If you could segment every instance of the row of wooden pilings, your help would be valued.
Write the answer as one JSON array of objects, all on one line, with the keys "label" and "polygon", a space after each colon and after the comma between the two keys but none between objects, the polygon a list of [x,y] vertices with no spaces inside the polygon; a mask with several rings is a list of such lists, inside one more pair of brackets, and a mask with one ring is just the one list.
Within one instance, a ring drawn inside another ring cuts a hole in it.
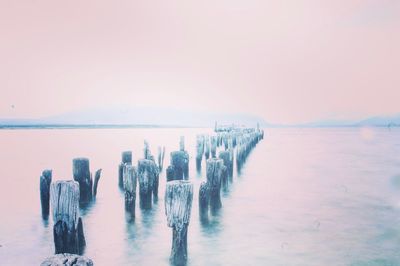
[{"label": "row of wooden pilings", "polygon": [[[86,244],[83,229],[83,223],[79,215],[79,207],[92,202],[96,196],[98,183],[102,169],[96,170],[94,182],[89,170],[89,160],[85,158],[78,158],[73,160],[73,180],[51,182],[52,176],[52,170],[44,170],[40,179],[40,191],[43,217],[47,217],[51,206],[54,224],[53,229],[55,251],[56,255],[46,260],[42,265],[52,265],[56,261],[68,261],[67,257],[72,260],[81,260],[83,265],[93,265],[92,261],[88,258],[67,254],[82,254]],[[201,164],[204,156],[206,163],[206,181],[202,182],[199,189],[199,215],[201,220],[207,220],[209,215],[215,215],[222,206],[221,190],[226,190],[232,180],[233,170],[234,152],[236,147],[236,164],[238,169],[242,165],[253,148],[264,137],[264,131],[257,129],[243,129],[229,132],[219,132],[215,135],[198,135],[196,142],[196,162],[197,170],[201,171]],[[172,245],[170,258],[172,265],[185,265],[187,261],[187,235],[191,212],[193,197],[193,185],[189,180],[189,155],[185,148],[184,138],[181,136],[179,150],[170,153],[170,164],[166,170],[165,211],[168,226],[172,228]],[[125,209],[134,220],[136,201],[136,192],[139,191],[139,204],[141,208],[148,209],[152,207],[152,203],[158,200],[159,177],[162,170],[165,154],[165,148],[159,147],[157,161],[150,151],[149,144],[145,140],[144,145],[143,158],[138,160],[137,165],[132,164],[132,151],[122,151],[121,162],[118,168],[118,184],[124,192],[125,204]]]}]

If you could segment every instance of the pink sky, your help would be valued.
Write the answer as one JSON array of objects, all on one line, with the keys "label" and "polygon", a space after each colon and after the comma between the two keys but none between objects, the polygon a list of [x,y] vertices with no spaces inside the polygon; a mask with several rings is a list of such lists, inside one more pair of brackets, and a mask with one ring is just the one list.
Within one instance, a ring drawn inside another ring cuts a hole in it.
[{"label": "pink sky", "polygon": [[61,1],[47,0],[35,1],[1,0],[0,5],[0,118],[34,118],[99,106],[131,104],[135,106],[170,106],[204,110],[254,113],[268,121],[284,123],[301,122],[324,118],[358,118],[370,115],[400,113],[400,0],[345,0],[241,1],[237,0],[205,1],[116,1],[82,0]]}]

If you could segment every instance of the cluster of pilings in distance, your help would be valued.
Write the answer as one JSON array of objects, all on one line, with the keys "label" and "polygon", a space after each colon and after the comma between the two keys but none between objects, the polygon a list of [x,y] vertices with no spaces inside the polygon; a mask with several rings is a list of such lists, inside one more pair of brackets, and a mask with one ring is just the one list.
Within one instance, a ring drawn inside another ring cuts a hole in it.
[{"label": "cluster of pilings in distance", "polygon": [[251,151],[264,136],[264,131],[259,129],[258,124],[256,128],[237,128],[233,126],[220,128],[216,126],[214,135],[197,135],[196,142],[196,167],[199,173],[201,170],[201,164],[204,156],[206,163],[206,181],[202,182],[199,189],[199,214],[202,222],[208,221],[209,213],[214,216],[222,206],[221,198],[220,194],[221,190],[227,191],[230,183],[233,181],[233,175],[235,151],[236,151],[236,166],[239,173],[241,169]]},{"label": "cluster of pilings in distance", "polygon": [[75,158],[73,161],[73,180],[61,180],[52,183],[52,170],[44,170],[40,178],[40,196],[43,218],[47,220],[51,208],[54,225],[53,228],[53,233],[55,252],[55,256],[50,257],[43,262],[42,265],[57,265],[58,261],[68,261],[69,259],[82,262],[81,265],[94,265],[90,259],[78,256],[84,253],[83,252],[86,245],[83,228],[83,223],[79,213],[79,207],[85,207],[96,199],[97,189],[101,174],[101,169],[96,171],[94,181],[89,169],[89,160],[86,158]]}]

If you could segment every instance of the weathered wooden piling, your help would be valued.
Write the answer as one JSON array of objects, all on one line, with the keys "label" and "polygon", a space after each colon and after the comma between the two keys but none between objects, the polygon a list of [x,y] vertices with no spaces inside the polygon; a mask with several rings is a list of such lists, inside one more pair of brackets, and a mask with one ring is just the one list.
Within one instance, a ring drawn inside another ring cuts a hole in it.
[{"label": "weathered wooden piling", "polygon": [[40,178],[40,196],[41,202],[42,214],[43,218],[47,219],[49,215],[49,211],[50,193],[50,186],[52,178],[52,170],[44,170],[41,175]]},{"label": "weathered wooden piling", "polygon": [[233,173],[233,150],[229,149],[225,151],[221,151],[219,154],[219,158],[223,160],[224,166],[226,166],[227,170],[227,175],[228,177],[232,177]]},{"label": "weathered wooden piling", "polygon": [[159,172],[161,172],[163,168],[164,159],[165,155],[165,147],[162,147],[162,149],[159,145],[158,150],[158,160]]},{"label": "weathered wooden piling", "polygon": [[174,173],[174,179],[172,180],[177,180],[188,179],[189,177],[189,156],[187,152],[185,151],[175,151],[170,153],[170,163],[173,167]]},{"label": "weathered wooden piling", "polygon": [[82,222],[81,218],[79,216],[79,198],[80,192],[79,187],[79,183],[71,180],[67,181],[57,181],[51,184],[50,193],[50,198],[54,225],[53,230],[55,249],[56,254],[62,253],[81,254],[83,251],[85,244]]},{"label": "weathered wooden piling", "polygon": [[215,136],[211,136],[211,154],[212,158],[216,158],[217,141],[217,137]]},{"label": "weathered wooden piling", "polygon": [[179,144],[180,148],[180,151],[185,151],[185,147],[184,136],[182,136],[181,135]]},{"label": "weathered wooden piling", "polygon": [[167,218],[168,226],[173,228],[171,254],[170,259],[173,265],[185,265],[187,261],[187,232],[190,219],[193,196],[193,185],[188,181],[179,180],[167,182],[165,197],[165,211]]},{"label": "weathered wooden piling", "polygon": [[95,177],[93,187],[93,197],[96,198],[97,192],[98,183],[100,179],[101,175],[102,169],[98,169],[95,173]]},{"label": "weathered wooden piling", "polygon": [[207,159],[209,159],[210,153],[210,139],[208,135],[207,136],[206,134],[204,144],[205,148],[205,152],[204,152],[206,160]]},{"label": "weathered wooden piling", "polygon": [[124,164],[132,164],[132,152],[130,151],[126,151],[122,152],[122,161],[120,165],[119,166],[119,179],[118,183],[120,188],[123,188],[124,184],[123,179],[123,174]]},{"label": "weathered wooden piling", "polygon": [[202,135],[197,135],[196,140],[196,167],[197,171],[200,171],[201,169],[201,165],[202,159],[204,152],[204,136]]},{"label": "weathered wooden piling", "polygon": [[203,220],[203,221],[208,219],[208,215],[210,196],[209,187],[207,183],[208,182],[202,182],[199,189],[199,215],[201,220]]},{"label": "weathered wooden piling", "polygon": [[79,183],[80,198],[80,203],[89,203],[92,198],[92,191],[93,181],[90,173],[89,166],[89,160],[86,158],[77,158],[73,159],[73,179]]},{"label": "weathered wooden piling", "polygon": [[223,163],[224,162],[220,159],[211,158],[207,160],[206,168],[207,170],[206,177],[207,175],[207,185],[209,186],[210,200],[210,208],[212,213],[214,213],[219,210],[222,206],[220,193],[221,187],[221,181],[224,167]]},{"label": "weathered wooden piling", "polygon": [[135,217],[135,206],[136,198],[137,176],[137,172],[135,167],[131,165],[127,164],[126,164],[124,168],[124,180],[125,202],[125,210],[130,213],[132,217]]},{"label": "weathered wooden piling", "polygon": [[49,257],[44,260],[40,265],[43,266],[70,266],[74,265],[79,266],[93,266],[94,264],[92,260],[84,256],[73,254],[63,253],[65,254],[57,254]]},{"label": "weathered wooden piling", "polygon": [[145,209],[151,208],[152,197],[154,194],[155,200],[158,196],[158,191],[159,175],[158,168],[154,161],[146,159],[141,159],[138,163],[138,170],[139,188],[140,206]]}]

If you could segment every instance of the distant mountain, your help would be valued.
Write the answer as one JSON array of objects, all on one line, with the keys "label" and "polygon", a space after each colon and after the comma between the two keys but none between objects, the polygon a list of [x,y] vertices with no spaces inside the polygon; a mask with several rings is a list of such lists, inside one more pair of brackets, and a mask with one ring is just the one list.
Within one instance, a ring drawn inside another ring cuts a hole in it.
[{"label": "distant mountain", "polygon": [[392,116],[379,116],[366,119],[358,122],[357,125],[360,126],[400,126],[400,114]]},{"label": "distant mountain", "polygon": [[258,123],[262,126],[268,125],[262,118],[252,115],[239,113],[235,114],[210,112],[190,111],[181,109],[161,108],[135,107],[111,107],[107,108],[95,108],[82,111],[71,112],[59,115],[38,119],[0,119],[0,125],[16,126],[25,125],[108,125],[116,126],[121,125],[150,126],[155,126],[166,127],[171,126],[194,127],[214,127],[215,121],[221,124],[234,124],[239,125],[254,126]]}]

